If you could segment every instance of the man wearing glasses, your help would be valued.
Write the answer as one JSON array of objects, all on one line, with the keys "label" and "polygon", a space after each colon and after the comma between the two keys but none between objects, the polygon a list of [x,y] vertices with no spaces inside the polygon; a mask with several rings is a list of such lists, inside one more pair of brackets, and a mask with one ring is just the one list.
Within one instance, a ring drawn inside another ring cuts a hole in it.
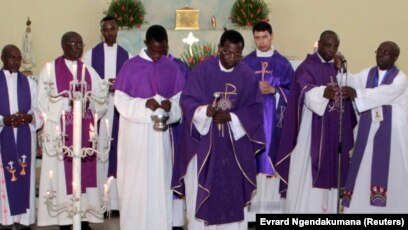
[{"label": "man wearing glasses", "polygon": [[408,146],[406,139],[408,135],[408,117],[406,113],[408,104],[408,77],[394,65],[400,54],[399,46],[391,41],[385,41],[380,44],[376,51],[376,66],[368,68],[349,78],[350,85],[347,89],[347,93],[354,101],[360,117],[354,150],[345,186],[345,194],[343,198],[344,213],[408,213],[408,200],[405,193],[408,188],[408,162],[406,153]]},{"label": "man wearing glasses", "polygon": [[[72,103],[64,91],[69,91],[71,82],[82,83],[86,82],[86,87],[75,87],[75,91],[83,90],[84,93],[91,92],[94,97],[105,98],[107,90],[102,83],[101,79],[93,68],[85,65],[80,59],[83,53],[84,44],[80,35],[75,32],[67,32],[62,36],[61,43],[63,54],[52,62],[47,64],[42,70],[39,77],[38,86],[38,97],[40,110],[47,119],[44,125],[43,134],[51,141],[58,139],[57,135],[62,133],[61,138],[65,138],[65,146],[72,146],[73,136],[73,114]],[[42,160],[38,217],[38,226],[59,225],[61,229],[71,229],[72,218],[65,214],[57,215],[49,215],[54,213],[49,212],[44,195],[50,189],[54,188],[57,202],[62,203],[70,204],[73,192],[72,175],[72,158],[64,156],[57,155],[56,148],[47,142],[43,148],[44,152]],[[81,189],[82,193],[81,199],[82,207],[92,206],[99,207],[101,200],[99,191],[97,186],[96,167],[97,156],[93,155],[82,158],[82,186],[75,189]],[[82,120],[82,147],[91,147],[90,138],[90,131],[96,113],[98,118],[103,116],[107,108],[106,103],[102,103],[92,100],[86,103],[86,108]],[[82,229],[91,229],[88,222],[99,223],[103,222],[103,218],[92,215],[86,215],[82,223]],[[59,99],[51,98],[61,94]]]},{"label": "man wearing glasses", "polygon": [[241,34],[233,30],[227,30],[222,35],[218,47],[220,55],[208,59],[196,66],[191,73],[182,92],[180,103],[185,115],[188,129],[182,146],[185,159],[185,165],[175,165],[173,175],[173,189],[186,196],[187,209],[188,229],[214,229],[220,225],[228,229],[247,229],[246,210],[246,205],[250,201],[252,192],[256,189],[256,163],[255,156],[264,146],[262,96],[258,87],[258,82],[252,70],[246,65],[240,62],[244,45],[244,41]]}]

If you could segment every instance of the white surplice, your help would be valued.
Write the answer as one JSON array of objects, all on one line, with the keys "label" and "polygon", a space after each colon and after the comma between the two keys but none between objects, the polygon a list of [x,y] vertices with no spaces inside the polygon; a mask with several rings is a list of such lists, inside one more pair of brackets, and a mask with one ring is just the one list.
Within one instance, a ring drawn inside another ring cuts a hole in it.
[{"label": "white surplice", "polygon": [[[48,189],[52,189],[56,190],[56,203],[61,204],[71,204],[72,195],[67,195],[66,190],[66,183],[63,158],[60,156],[50,156],[53,152],[49,155],[43,145],[43,150],[41,171],[39,197],[38,212],[38,226],[59,225],[68,225],[72,224],[72,217],[69,217],[67,212],[63,212],[58,215],[50,215],[46,205],[45,195]],[[38,98],[41,111],[46,117],[43,132],[50,140],[54,140],[56,136],[56,128],[60,123],[60,119],[62,112],[71,110],[68,98],[63,98],[60,100],[51,100],[47,91],[47,87],[46,82],[53,81],[56,88],[55,62],[53,60],[50,64],[49,74],[46,66],[41,71],[38,83]],[[84,211],[89,206],[99,207],[102,200],[97,187],[86,189],[86,193],[82,193],[81,200],[81,206]],[[106,97],[107,86],[103,84],[100,78],[96,72],[92,67],[87,66],[92,82],[92,94],[101,98]],[[99,118],[105,115],[107,108],[106,103],[99,103],[91,100],[90,107],[93,113],[97,113]],[[87,214],[82,220],[94,223],[102,223],[103,219],[102,214],[96,215]],[[72,73],[72,66],[77,61],[70,61],[65,59],[65,63]],[[52,180],[50,177],[50,171],[52,171]],[[68,182],[69,186],[73,182]],[[55,87],[54,94],[57,92]],[[67,123],[69,118],[67,116]]]},{"label": "white surplice", "polygon": [[[28,78],[31,97],[31,110],[27,113],[33,115],[33,120],[29,125],[31,133],[31,154],[30,177],[30,190],[26,192],[30,192],[29,208],[25,214],[10,216],[10,209],[8,201],[8,196],[5,184],[1,183],[0,186],[0,193],[2,198],[0,200],[0,207],[2,211],[0,213],[0,225],[11,225],[14,223],[19,223],[23,225],[29,225],[34,223],[36,215],[35,198],[35,176],[36,168],[35,164],[36,158],[36,130],[41,127],[42,123],[38,107],[37,92],[37,85],[32,79]],[[5,74],[8,90],[10,109],[11,114],[18,112],[17,80],[17,73],[10,74],[10,72],[6,70],[2,70]],[[1,156],[0,152],[0,182],[5,180]],[[3,119],[4,117],[0,115],[0,133],[3,129],[4,125]],[[17,129],[14,129],[14,137],[17,138]]]},{"label": "white surplice", "polygon": [[[121,230],[150,229],[159,229],[163,230],[172,228],[172,212],[173,192],[171,188],[172,166],[172,156],[169,130],[161,131],[157,131],[153,129],[153,122],[151,118],[151,114],[159,112],[160,108],[154,112],[145,106],[146,102],[149,98],[143,98],[131,97],[127,94],[119,90],[116,90],[114,99],[115,105],[120,114],[120,120],[118,142],[118,163],[117,172],[120,214],[120,226]],[[177,123],[180,120],[182,113],[179,103],[180,96],[180,92],[169,99],[171,103],[171,107],[167,124]],[[161,95],[156,94],[153,98],[159,102],[164,99]],[[142,49],[140,56],[145,59],[151,61]]]},{"label": "white surplice", "polygon": [[[370,67],[357,74],[349,77],[349,85],[356,89],[357,95],[355,99],[355,104],[358,112],[368,111],[384,105],[388,105],[392,106],[391,144],[387,195],[387,202],[385,207],[370,206],[371,167],[373,152],[374,137],[379,127],[379,122],[372,121],[367,143],[365,150],[357,176],[350,205],[351,207],[343,209],[345,213],[408,213],[408,197],[406,193],[408,189],[408,143],[407,139],[408,135],[408,78],[401,70],[390,85],[383,85],[370,89],[365,88]],[[386,73],[381,71],[379,81],[381,83],[381,77]]]},{"label": "white surplice", "polygon": [[[118,45],[116,42],[113,46],[109,46],[104,42],[104,72],[105,76],[102,76],[106,82],[109,79],[116,79],[116,71],[117,53]],[[99,129],[99,133],[100,137],[105,137],[109,136],[112,137],[113,118],[114,110],[114,92],[109,92],[108,97],[108,110],[105,116],[100,119],[101,120]],[[104,184],[107,183],[108,178],[109,158],[109,154],[101,155],[101,159],[97,163],[97,174],[98,186],[100,190],[101,195],[104,194]],[[109,192],[109,205],[111,210],[119,210],[119,201],[117,187],[117,179],[113,177],[110,181]],[[92,66],[92,49],[85,53],[83,59],[84,63],[88,66]],[[109,151],[106,147],[107,147],[107,142],[101,142],[98,146],[98,151],[104,152]],[[131,54],[128,52],[128,58],[131,58]],[[108,125],[106,125],[106,120],[108,121]]]}]

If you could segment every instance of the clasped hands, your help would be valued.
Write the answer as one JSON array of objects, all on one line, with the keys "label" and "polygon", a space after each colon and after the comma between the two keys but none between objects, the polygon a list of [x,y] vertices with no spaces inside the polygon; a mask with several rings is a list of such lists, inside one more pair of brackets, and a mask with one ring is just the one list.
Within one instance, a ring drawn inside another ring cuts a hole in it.
[{"label": "clasped hands", "polygon": [[212,117],[214,122],[218,124],[223,124],[228,122],[231,121],[231,117],[230,112],[221,110],[217,110],[214,106],[210,105],[208,105],[207,109],[206,114],[208,117]]},{"label": "clasped hands", "polygon": [[7,116],[3,119],[3,121],[6,126],[10,126],[14,128],[17,128],[22,125],[26,123],[30,123],[31,122],[33,118],[32,115],[24,113],[17,112],[17,113]]},{"label": "clasped hands", "polygon": [[171,104],[170,100],[166,100],[168,99],[161,101],[160,105],[154,98],[151,98],[146,101],[145,107],[151,109],[153,111],[154,111],[159,108],[162,108],[164,111],[169,112],[171,108]]},{"label": "clasped hands", "polygon": [[340,97],[340,95],[345,99],[349,99],[353,100],[356,96],[356,90],[349,86],[338,87],[336,86],[330,86],[330,85],[325,88],[323,96],[328,99],[331,100],[335,100]]},{"label": "clasped hands", "polygon": [[276,89],[266,81],[265,80],[261,80],[260,82],[259,80],[259,88],[262,94],[274,94],[276,93]]}]

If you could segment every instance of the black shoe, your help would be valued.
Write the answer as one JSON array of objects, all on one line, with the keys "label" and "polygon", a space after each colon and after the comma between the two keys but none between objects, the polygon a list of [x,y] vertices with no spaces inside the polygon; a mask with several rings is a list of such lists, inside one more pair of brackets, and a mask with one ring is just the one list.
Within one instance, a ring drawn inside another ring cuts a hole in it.
[{"label": "black shoe", "polygon": [[89,222],[85,221],[82,221],[81,224],[81,230],[91,230],[93,229],[89,226]]},{"label": "black shoe", "polygon": [[110,212],[110,216],[113,217],[120,217],[120,211],[118,210],[111,210]]},{"label": "black shoe", "polygon": [[59,229],[62,230],[71,230],[72,225],[63,225],[59,226]]},{"label": "black shoe", "polygon": [[256,226],[256,222],[248,222],[248,228],[255,228]]},{"label": "black shoe", "polygon": [[178,227],[173,227],[172,230],[184,230],[183,227],[177,226]]}]

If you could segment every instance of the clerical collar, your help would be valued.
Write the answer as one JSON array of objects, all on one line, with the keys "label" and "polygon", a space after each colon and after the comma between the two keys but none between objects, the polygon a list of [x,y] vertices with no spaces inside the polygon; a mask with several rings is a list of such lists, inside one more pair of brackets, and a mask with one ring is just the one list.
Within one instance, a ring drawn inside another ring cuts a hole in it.
[{"label": "clerical collar", "polygon": [[153,61],[147,54],[147,48],[145,47],[143,48],[142,48],[139,54],[140,57],[146,60],[153,62]]},{"label": "clerical collar", "polygon": [[275,48],[274,50],[274,46],[271,46],[271,49],[265,52],[262,51],[258,49],[256,49],[256,56],[259,57],[270,57],[274,54]]},{"label": "clerical collar", "polygon": [[109,46],[105,41],[104,43],[104,47],[107,48],[112,48],[110,49],[115,48],[116,50],[117,46],[117,43],[115,43],[111,46]]},{"label": "clerical collar", "polygon": [[226,69],[222,64],[220,60],[219,61],[219,66],[222,72],[232,72],[234,69],[234,67],[230,68],[231,69]]},{"label": "clerical collar", "polygon": [[327,61],[321,57],[319,53],[317,52],[316,52],[322,63],[334,63],[334,59],[332,59],[328,61]]},{"label": "clerical collar", "polygon": [[71,61],[73,60],[69,60],[65,58],[64,59],[65,63],[70,71],[72,75],[73,74],[75,77],[76,73],[74,73],[74,67],[73,69],[74,63],[78,69],[78,67],[77,60]]},{"label": "clerical collar", "polygon": [[10,72],[9,70],[3,69],[4,72],[6,76],[8,75],[12,76],[13,74],[17,74],[17,72]]}]

